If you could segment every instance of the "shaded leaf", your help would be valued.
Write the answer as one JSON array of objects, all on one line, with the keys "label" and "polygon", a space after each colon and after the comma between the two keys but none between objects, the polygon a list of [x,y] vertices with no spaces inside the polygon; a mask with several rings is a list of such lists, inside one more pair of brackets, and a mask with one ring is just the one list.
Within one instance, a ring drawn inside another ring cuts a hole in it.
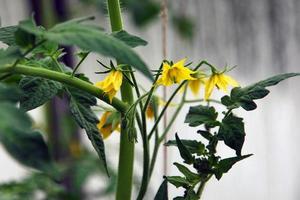
[{"label": "shaded leaf", "polygon": [[112,36],[122,41],[128,45],[129,46],[133,48],[139,46],[144,46],[148,44],[147,41],[144,40],[139,37],[135,36],[130,34],[124,30],[120,30],[122,31],[114,32],[113,31]]},{"label": "shaded leaf", "polygon": [[185,123],[186,123],[190,124],[188,125],[192,127],[198,126],[204,124],[208,125],[209,127],[213,127],[217,125],[218,124],[216,121],[218,114],[215,110],[215,108],[206,106],[199,105],[197,106],[191,106],[187,115],[186,114]]},{"label": "shaded leaf", "polygon": [[96,151],[98,155],[103,162],[103,164],[108,174],[105,152],[105,149],[103,139],[97,127],[98,119],[94,113],[91,108],[92,106],[96,105],[97,102],[95,97],[91,95],[90,94],[72,87],[68,87],[67,92],[68,95],[70,100],[70,110],[74,118],[78,125],[86,131],[87,135]]},{"label": "shaded leaf", "polygon": [[15,41],[15,37],[14,35],[18,28],[17,26],[8,26],[6,27],[1,27],[0,30],[0,41],[10,46],[16,44]]},{"label": "shaded leaf", "polygon": [[[188,149],[190,153],[199,155],[203,155],[205,152],[205,146],[202,142],[194,140],[181,140],[181,143]],[[167,146],[177,146],[176,140],[170,140],[166,143],[164,144]]]},{"label": "shaded leaf", "polygon": [[186,167],[185,166],[178,163],[174,163],[174,164],[177,168],[186,178],[186,180],[188,180],[191,184],[192,185],[197,184],[200,180],[200,176],[197,174],[193,172],[192,172]]},{"label": "shaded leaf", "polygon": [[224,143],[231,148],[235,150],[237,155],[240,156],[241,154],[242,147],[244,142],[245,134],[243,119],[235,116],[231,113],[230,114],[224,117],[221,125],[217,135],[220,140],[224,140]]},{"label": "shaded leaf", "polygon": [[226,173],[231,169],[234,164],[240,161],[253,155],[254,154],[249,154],[247,155],[241,156],[228,158],[220,160],[215,169],[214,170],[215,177],[219,180],[221,180],[220,179],[224,173]]},{"label": "shaded leaf", "polygon": [[177,133],[175,134],[177,146],[181,156],[184,160],[184,162],[188,164],[192,164],[194,160],[194,158],[191,153],[187,148],[181,141],[177,134]]},{"label": "shaded leaf", "polygon": [[37,169],[51,173],[49,170],[52,170],[52,163],[49,152],[48,147],[43,139],[41,134],[37,131],[31,130],[31,121],[28,115],[21,110],[15,107],[15,105],[7,102],[5,103],[0,103],[0,116],[1,120],[0,125],[0,140],[3,145],[8,152],[18,161],[24,165]]},{"label": "shaded leaf", "polygon": [[167,179],[164,179],[164,180],[160,186],[157,193],[156,194],[154,200],[166,200],[170,199],[168,197],[168,188]]},{"label": "shaded leaf", "polygon": [[27,77],[22,78],[19,84],[20,88],[23,90],[23,94],[21,99],[20,102],[20,107],[27,111],[31,110],[40,106],[44,104],[55,96],[62,88],[62,84],[58,82],[42,78],[26,76]]},{"label": "shaded leaf", "polygon": [[176,176],[167,176],[166,178],[168,182],[175,186],[176,188],[181,187],[186,188],[190,186],[190,184],[184,177]]},{"label": "shaded leaf", "polygon": [[287,74],[282,74],[274,76],[265,80],[261,81],[246,87],[242,88],[239,87],[232,89],[230,96],[226,95],[221,100],[222,104],[228,107],[228,109],[232,109],[236,108],[241,107],[248,111],[256,109],[257,105],[255,104],[254,100],[263,98],[269,94],[269,90],[266,89],[266,87],[272,86],[277,84],[282,81],[289,78],[300,75],[300,73],[285,73]]},{"label": "shaded leaf", "polygon": [[27,20],[20,23],[19,27],[28,32],[57,43],[65,45],[76,45],[82,49],[87,51],[91,51],[99,53],[108,56],[116,58],[121,64],[128,64],[140,71],[147,77],[153,81],[153,78],[151,73],[146,65],[136,53],[127,45],[123,42],[104,32],[99,28],[94,26],[82,24],[75,20],[62,23],[58,24],[52,28],[48,31],[42,30],[35,26],[34,23]]},{"label": "shaded leaf", "polygon": [[0,49],[0,67],[4,67],[2,66],[9,64],[13,64],[21,55],[19,50],[15,47],[9,47],[6,49]]}]

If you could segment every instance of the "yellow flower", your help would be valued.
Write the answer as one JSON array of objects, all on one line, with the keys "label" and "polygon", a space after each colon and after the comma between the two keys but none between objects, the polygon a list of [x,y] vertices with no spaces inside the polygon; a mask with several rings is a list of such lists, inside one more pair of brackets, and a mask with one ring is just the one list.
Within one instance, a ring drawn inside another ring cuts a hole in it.
[{"label": "yellow flower", "polygon": [[221,73],[216,73],[215,71],[207,81],[205,85],[205,100],[209,99],[214,88],[215,85],[218,89],[220,89],[225,92],[228,92],[227,88],[229,84],[230,85],[234,87],[238,87],[239,86],[238,82],[229,76],[224,74],[223,72]]},{"label": "yellow flower", "polygon": [[98,124],[97,125],[98,130],[99,130],[103,137],[103,139],[105,139],[111,135],[113,131],[118,130],[116,131],[120,131],[120,124],[119,122],[113,126],[113,124],[112,122],[108,122],[108,118],[111,116],[112,112],[106,111],[102,116]]},{"label": "yellow flower", "polygon": [[113,98],[116,94],[117,92],[120,88],[122,83],[123,77],[123,75],[121,71],[116,70],[112,70],[106,78],[102,81],[96,83],[95,85],[104,91],[109,97],[110,102],[111,102]]},{"label": "yellow flower", "polygon": [[160,78],[157,82],[157,84],[166,85],[164,86],[169,86],[175,83],[180,83],[181,81],[188,80],[195,80],[195,78],[190,75],[196,73],[183,65],[186,59],[183,59],[179,61],[171,66],[167,63],[165,62],[163,63],[162,74]]},{"label": "yellow flower", "polygon": [[201,86],[205,84],[205,79],[206,75],[201,71],[198,71],[195,75],[196,79],[194,80],[192,80],[188,81],[188,85],[194,95],[196,96],[199,92],[201,88]]}]

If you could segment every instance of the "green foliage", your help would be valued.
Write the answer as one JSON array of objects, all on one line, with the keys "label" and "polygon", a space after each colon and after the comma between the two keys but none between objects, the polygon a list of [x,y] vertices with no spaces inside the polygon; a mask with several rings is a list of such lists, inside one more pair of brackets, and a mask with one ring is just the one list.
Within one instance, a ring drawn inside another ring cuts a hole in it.
[{"label": "green foliage", "polygon": [[91,109],[92,106],[96,105],[96,98],[93,96],[83,91],[74,88],[68,87],[67,91],[70,101],[70,110],[74,118],[78,125],[86,131],[87,135],[100,158],[103,162],[103,164],[106,170],[107,170],[107,166],[105,153],[105,149],[103,139],[97,127],[98,119],[94,113]]},{"label": "green foliage", "polygon": [[187,148],[181,141],[177,134],[175,135],[176,139],[176,143],[181,156],[184,160],[185,163],[189,164],[193,163],[194,159],[194,158],[191,153]]},{"label": "green foliage", "polygon": [[139,46],[144,46],[148,44],[148,42],[142,39],[141,38],[130,34],[124,30],[123,30],[116,32],[112,33],[112,36],[118,39],[119,40],[123,41],[125,43],[129,46],[133,48]]},{"label": "green foliage", "polygon": [[168,182],[175,186],[177,188],[181,187],[186,188],[190,187],[190,184],[188,180],[186,180],[186,178],[179,176],[167,176],[166,178]]},{"label": "green foliage", "polygon": [[185,166],[178,163],[174,163],[174,164],[177,168],[185,177],[189,182],[190,183],[196,183],[196,184],[200,181],[201,177],[200,178],[199,174],[197,174],[193,172],[192,172],[186,167]]},{"label": "green foliage", "polygon": [[[191,140],[181,140],[181,143],[187,148],[190,153],[199,155],[203,155],[205,152],[205,146],[201,141]],[[176,140],[170,140],[164,145],[169,146],[177,146],[177,144]]]},{"label": "green foliage", "polygon": [[0,30],[0,41],[10,46],[16,44],[15,41],[15,37],[14,35],[18,28],[17,26],[8,26],[6,27],[1,27]]},{"label": "green foliage", "polygon": [[194,34],[195,25],[193,19],[189,17],[182,15],[173,15],[172,18],[171,18],[174,29],[177,31],[182,38],[191,39],[193,38]]},{"label": "green foliage", "polygon": [[216,121],[218,114],[215,109],[214,107],[211,107],[199,105],[198,106],[194,106],[190,107],[188,114],[186,116],[185,123],[189,123],[189,126],[194,127],[204,124],[205,124],[209,127],[213,127],[219,124]]},{"label": "green foliage", "polygon": [[167,182],[168,183],[166,179],[164,179],[164,180],[160,186],[157,193],[156,194],[154,200],[166,200],[170,199],[168,197],[168,186]]},{"label": "green foliage", "polygon": [[17,58],[18,59],[21,56],[20,51],[15,47],[10,47],[8,48],[4,50],[5,49],[0,49],[0,67],[4,67],[2,66],[9,64],[13,64]]},{"label": "green foliage", "polygon": [[[32,130],[32,124],[31,120],[27,114],[23,110],[19,109],[15,106],[16,98],[10,98],[10,92],[7,86],[1,86],[0,89],[2,94],[8,94],[6,99],[2,99],[0,103],[0,118],[2,119],[0,122],[0,140],[3,145],[8,152],[18,161],[23,164],[30,167],[51,173],[53,169],[52,162],[47,145],[38,131]],[[12,93],[18,94],[14,88],[11,89]]]},{"label": "green foliage", "polygon": [[219,180],[220,180],[221,176],[222,178],[223,173],[227,173],[232,167],[235,163],[240,161],[253,155],[254,154],[250,154],[242,156],[228,158],[220,160],[218,164],[216,166],[214,170],[215,177]]},{"label": "green foliage", "polygon": [[243,145],[245,137],[244,123],[242,118],[237,117],[230,113],[224,117],[217,136],[218,136],[219,140],[224,140],[225,144],[236,151],[236,155],[241,156],[241,152]]},{"label": "green foliage", "polygon": [[68,21],[54,26],[54,27],[47,31],[44,30],[35,26],[33,22],[27,20],[20,23],[19,26],[22,30],[27,31],[27,32],[56,43],[66,45],[75,45],[86,51],[91,51],[103,54],[103,55],[113,57],[117,59],[120,63],[124,64],[128,64],[140,71],[146,76],[150,79],[153,80],[152,74],[151,73],[144,62],[141,59],[130,47],[123,42],[108,34],[104,32],[98,27],[93,26],[80,23],[82,19]]},{"label": "green foliage", "polygon": [[256,109],[257,105],[255,104],[254,100],[264,98],[269,92],[270,91],[265,88],[268,87],[273,86],[286,79],[289,78],[300,75],[299,73],[287,73],[285,74],[277,75],[251,85],[243,88],[238,87],[233,89],[231,92],[230,96],[224,96],[221,100],[223,105],[227,106],[228,109],[233,109],[241,107],[248,111]]},{"label": "green foliage", "polygon": [[52,99],[62,88],[62,84],[58,82],[37,77],[31,77],[27,76],[23,78],[22,78],[19,84],[19,86],[22,90],[23,91],[23,95],[20,101],[20,107],[27,111],[38,107],[44,104],[48,101]]}]

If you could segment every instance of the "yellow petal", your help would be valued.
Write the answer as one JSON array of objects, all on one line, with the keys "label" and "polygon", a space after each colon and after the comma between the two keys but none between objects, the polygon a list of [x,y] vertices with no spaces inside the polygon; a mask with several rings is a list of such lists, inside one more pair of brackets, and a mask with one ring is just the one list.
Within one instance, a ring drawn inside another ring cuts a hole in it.
[{"label": "yellow petal", "polygon": [[189,87],[194,95],[196,96],[198,94],[202,83],[200,79],[196,79],[198,80],[192,80],[188,82]]},{"label": "yellow petal", "polygon": [[228,84],[234,87],[239,87],[239,83],[231,77],[227,75],[224,74],[223,76],[225,80],[226,80]]},{"label": "yellow petal", "polygon": [[174,64],[172,67],[184,67],[184,64],[186,60],[186,58],[182,59]]},{"label": "yellow petal", "polygon": [[224,79],[224,74],[217,74],[215,75],[217,80],[216,79],[216,84],[219,89],[227,93],[228,92],[227,88],[228,84],[225,78]]},{"label": "yellow petal", "polygon": [[205,100],[208,100],[210,97],[214,87],[216,83],[216,79],[215,75],[212,75],[207,81],[205,85]]},{"label": "yellow petal", "polygon": [[117,92],[120,88],[122,83],[123,76],[122,72],[118,71],[116,71],[115,79],[113,83],[114,87],[114,88]]}]

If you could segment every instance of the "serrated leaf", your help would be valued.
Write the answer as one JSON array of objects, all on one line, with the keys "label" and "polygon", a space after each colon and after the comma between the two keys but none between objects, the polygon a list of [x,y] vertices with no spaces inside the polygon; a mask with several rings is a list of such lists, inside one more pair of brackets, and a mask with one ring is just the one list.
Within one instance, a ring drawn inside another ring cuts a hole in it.
[{"label": "serrated leaf", "polygon": [[220,160],[215,169],[214,170],[215,176],[219,181],[220,179],[224,173],[226,173],[231,169],[234,164],[253,155],[254,154],[250,154],[242,156],[228,158]]},{"label": "serrated leaf", "polygon": [[186,188],[190,186],[190,184],[184,177],[176,176],[167,176],[166,178],[168,182],[172,184],[173,185],[178,188],[178,187],[182,187]]},{"label": "serrated leaf", "polygon": [[17,44],[15,43],[15,39],[14,35],[18,28],[17,26],[8,26],[6,27],[1,27],[0,30],[0,41],[10,46],[13,45]]},{"label": "serrated leaf", "polygon": [[176,143],[181,156],[184,160],[184,162],[188,164],[192,164],[194,160],[194,158],[191,153],[187,148],[181,141],[177,134],[177,132],[175,135],[176,139]]},{"label": "serrated leaf", "polygon": [[144,46],[148,44],[147,41],[144,40],[139,37],[135,36],[130,34],[124,30],[120,30],[122,31],[114,32],[113,31],[112,36],[122,41],[128,45],[129,46],[133,48],[139,46]]},{"label": "serrated leaf", "polygon": [[120,41],[112,36],[107,34],[100,29],[94,26],[82,24],[77,21],[70,21],[58,24],[52,28],[48,31],[44,31],[35,26],[34,23],[27,20],[19,24],[20,28],[28,32],[57,43],[65,45],[75,45],[86,51],[91,51],[99,53],[103,55],[113,57],[117,59],[121,64],[128,64],[135,68],[141,72],[147,77],[153,81],[152,75],[147,66],[137,54],[127,45],[124,42]]},{"label": "serrated leaf", "polygon": [[168,197],[168,188],[167,179],[164,179],[164,180],[160,186],[157,193],[156,194],[154,200],[166,200],[170,199]]},{"label": "serrated leaf", "polygon": [[218,114],[215,110],[215,108],[206,106],[199,105],[197,106],[191,106],[187,115],[186,114],[185,123],[189,123],[189,126],[194,127],[204,124],[208,125],[209,127],[213,127],[217,125],[218,124],[216,121]]},{"label": "serrated leaf", "polygon": [[285,73],[287,74],[282,74],[274,76],[265,80],[264,80],[243,88],[238,87],[233,89],[231,92],[230,96],[225,95],[227,96],[222,97],[221,101],[223,105],[227,106],[228,109],[232,109],[236,108],[241,107],[248,111],[256,109],[257,105],[255,104],[254,100],[263,98],[269,94],[269,90],[265,88],[268,87],[273,86],[284,80],[295,76],[299,76],[300,74],[300,73]]},{"label": "serrated leaf", "polygon": [[230,114],[224,117],[217,136],[218,136],[219,140],[224,140],[224,143],[231,148],[235,150],[237,155],[240,156],[244,141],[245,135],[245,133],[243,119],[235,116],[231,113]]},{"label": "serrated leaf", "polygon": [[61,83],[43,78],[26,76],[27,77],[22,78],[18,86],[22,89],[23,93],[22,97],[20,101],[20,107],[27,111],[34,109],[44,104],[48,101],[52,99],[62,88],[63,87]]},{"label": "serrated leaf", "polygon": [[[190,153],[199,155],[199,156],[204,154],[205,150],[205,146],[202,142],[194,140],[186,140],[182,139],[181,142],[189,151]],[[164,144],[167,146],[177,146],[176,140],[170,140],[166,143]]]},{"label": "serrated leaf", "polygon": [[186,180],[190,182],[192,186],[196,184],[200,181],[201,177],[197,174],[193,172],[192,172],[186,167],[185,166],[175,162],[174,164],[177,168],[186,178]]},{"label": "serrated leaf", "polygon": [[103,139],[97,127],[98,119],[90,107],[96,105],[97,102],[95,97],[83,91],[79,90],[75,88],[68,87],[67,89],[67,93],[70,99],[70,110],[74,118],[78,125],[86,131],[87,135],[91,142],[99,157],[103,162],[104,167],[108,173],[105,153],[105,149]]}]

